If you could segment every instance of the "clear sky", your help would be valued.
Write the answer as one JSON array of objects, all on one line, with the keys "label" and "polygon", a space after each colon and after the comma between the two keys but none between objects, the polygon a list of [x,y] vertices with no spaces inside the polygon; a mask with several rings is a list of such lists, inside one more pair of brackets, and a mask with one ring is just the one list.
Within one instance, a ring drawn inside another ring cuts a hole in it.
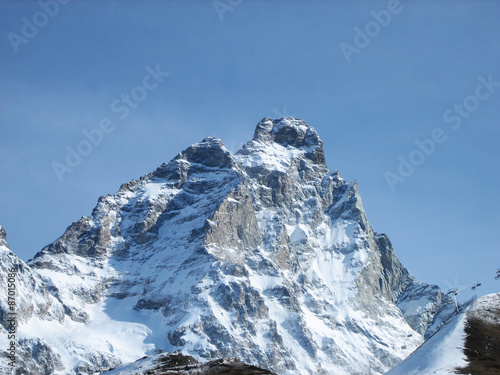
[{"label": "clear sky", "polygon": [[500,1],[256,1],[244,0],[190,1],[1,1],[0,10],[0,222],[6,229],[11,247],[24,261],[61,235],[72,222],[90,214],[99,196],[116,192],[120,184],[148,173],[191,144],[211,135],[221,138],[232,152],[252,137],[257,122],[264,117],[296,116],[315,127],[324,141],[327,164],[349,181],[357,179],[369,221],[376,232],[387,232],[401,261],[418,279],[444,287],[466,287],[478,280],[491,280],[479,293],[500,290],[500,282],[490,283],[500,262],[499,192],[500,188]]}]

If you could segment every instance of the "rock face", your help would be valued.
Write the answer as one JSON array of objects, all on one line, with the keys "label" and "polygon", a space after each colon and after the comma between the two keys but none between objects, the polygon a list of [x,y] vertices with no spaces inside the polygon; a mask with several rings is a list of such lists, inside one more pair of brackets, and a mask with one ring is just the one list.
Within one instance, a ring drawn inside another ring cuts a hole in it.
[{"label": "rock face", "polygon": [[[60,238],[40,251],[27,265],[5,250],[30,277],[22,281],[26,291],[36,286],[40,297],[39,306],[26,300],[26,315],[18,330],[22,339],[41,340],[54,354],[52,373],[92,373],[116,367],[120,363],[132,362],[156,349],[190,355],[200,360],[229,357],[282,374],[382,374],[401,361],[423,342],[423,336],[450,301],[438,288],[419,282],[400,264],[386,235],[373,232],[367,219],[356,182],[349,183],[327,169],[321,140],[314,128],[295,118],[265,119],[257,125],[254,138],[233,155],[215,137],[209,137],[185,150],[150,174],[122,185],[116,194],[101,197],[91,215],[72,224]],[[27,350],[23,360],[32,361],[34,357]],[[59,331],[58,335],[49,335],[50,329]],[[33,368],[32,375],[45,373]]]}]

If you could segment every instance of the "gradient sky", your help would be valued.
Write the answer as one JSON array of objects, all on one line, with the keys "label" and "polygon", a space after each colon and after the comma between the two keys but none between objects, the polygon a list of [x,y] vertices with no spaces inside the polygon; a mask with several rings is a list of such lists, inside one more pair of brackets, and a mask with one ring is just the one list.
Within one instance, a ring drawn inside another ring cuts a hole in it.
[{"label": "gradient sky", "polygon": [[[328,166],[350,181],[357,179],[367,215],[374,230],[388,234],[402,263],[419,279],[445,288],[470,286],[476,280],[490,280],[478,294],[500,290],[500,281],[492,282],[495,271],[500,266],[499,231],[500,151],[500,83],[483,86],[482,80],[500,82],[500,1],[402,1],[399,6],[383,1],[271,1],[229,0],[213,1],[72,1],[54,8],[53,1],[2,1],[0,7],[0,222],[6,229],[11,247],[24,261],[61,235],[72,222],[90,214],[99,196],[116,192],[121,184],[150,172],[183,149],[209,135],[219,137],[232,152],[252,137],[255,126],[262,117],[299,116],[317,129],[324,142]],[[111,119],[113,130],[60,181],[53,170],[53,162],[65,163],[68,147],[74,149],[104,119]],[[397,173],[401,155],[406,161],[411,156],[420,164],[391,190],[385,172]],[[150,92],[139,88],[149,68],[170,73]],[[430,138],[441,129],[442,136],[432,152],[420,159],[415,142]],[[148,95],[127,113],[117,110],[122,94]],[[390,6],[395,11],[385,26],[377,26],[374,14],[386,15]],[[359,29],[372,34],[368,41],[354,39]],[[340,47],[348,45],[358,49],[347,58]],[[52,4],[52,15],[44,16],[41,4]],[[36,30],[24,25],[35,22]]]}]

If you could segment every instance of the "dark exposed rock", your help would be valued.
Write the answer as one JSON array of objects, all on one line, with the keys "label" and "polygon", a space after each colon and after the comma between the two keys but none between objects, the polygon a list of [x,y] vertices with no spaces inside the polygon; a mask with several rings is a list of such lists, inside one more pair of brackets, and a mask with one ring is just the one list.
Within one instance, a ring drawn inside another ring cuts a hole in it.
[{"label": "dark exposed rock", "polygon": [[204,139],[199,143],[196,143],[177,155],[173,160],[180,159],[185,160],[191,163],[197,163],[208,167],[217,168],[230,168],[235,167],[235,163],[230,152],[225,148],[221,140],[211,136]]},{"label": "dark exposed rock", "polygon": [[45,254],[69,253],[88,258],[93,258],[97,261],[104,259],[106,255],[106,245],[110,238],[110,234],[106,227],[102,226],[98,228],[93,227],[90,222],[90,218],[82,217],[79,221],[72,223],[61,237],[51,244],[42,249],[33,259],[30,263],[33,267],[37,267],[42,268],[47,264],[42,262]]},{"label": "dark exposed rock", "polygon": [[19,363],[16,369],[16,375],[21,375],[42,374],[47,375],[55,373],[57,371],[64,371],[64,366],[59,355],[45,342],[41,339],[20,339],[18,343],[18,351],[17,355]]},{"label": "dark exposed rock", "polygon": [[[256,128],[254,135],[254,141],[259,141],[268,143],[275,142],[281,145],[307,149],[306,156],[316,164],[324,164],[325,160],[323,148],[323,143],[315,129],[308,125],[302,120],[293,118],[279,119],[274,120],[270,118],[264,118],[259,123]],[[247,147],[244,147],[240,152],[246,152]]]},{"label": "dark exposed rock", "polygon": [[456,373],[460,374],[483,375],[494,375],[500,373],[500,294],[493,294],[478,299],[467,313],[465,328],[465,334],[464,353],[468,364],[463,368],[457,369]]},{"label": "dark exposed rock", "polygon": [[[200,363],[193,357],[180,354],[173,354],[163,353],[155,357],[150,368],[141,370],[141,372],[136,375],[228,375],[277,375],[270,371],[249,365],[243,363],[234,358],[228,358],[215,360],[203,363]],[[125,366],[111,372],[112,373],[128,373]],[[144,362],[149,359],[147,357],[137,361],[139,363]]]}]

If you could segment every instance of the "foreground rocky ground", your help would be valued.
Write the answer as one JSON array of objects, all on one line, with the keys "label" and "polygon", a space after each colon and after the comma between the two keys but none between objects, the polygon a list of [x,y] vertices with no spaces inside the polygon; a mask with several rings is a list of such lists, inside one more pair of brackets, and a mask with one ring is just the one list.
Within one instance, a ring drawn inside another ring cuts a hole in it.
[{"label": "foreground rocky ground", "polygon": [[487,375],[500,374],[500,292],[483,296],[463,306],[457,314],[442,328],[400,364],[385,375],[450,375],[454,374]]},{"label": "foreground rocky ground", "polygon": [[490,297],[490,303],[486,303],[486,299],[480,299],[476,302],[475,307],[468,312],[465,327],[466,337],[464,343],[464,351],[468,365],[465,367],[458,369],[457,373],[461,374],[482,375],[491,375],[500,374],[500,293]]},{"label": "foreground rocky ground", "polygon": [[162,353],[154,357],[146,357],[137,361],[132,364],[121,366],[115,370],[103,373],[107,375],[166,375],[199,375],[237,375],[253,375],[276,374],[272,372],[253,366],[242,363],[235,359],[220,359],[204,363],[200,363],[192,357],[179,354]]}]

